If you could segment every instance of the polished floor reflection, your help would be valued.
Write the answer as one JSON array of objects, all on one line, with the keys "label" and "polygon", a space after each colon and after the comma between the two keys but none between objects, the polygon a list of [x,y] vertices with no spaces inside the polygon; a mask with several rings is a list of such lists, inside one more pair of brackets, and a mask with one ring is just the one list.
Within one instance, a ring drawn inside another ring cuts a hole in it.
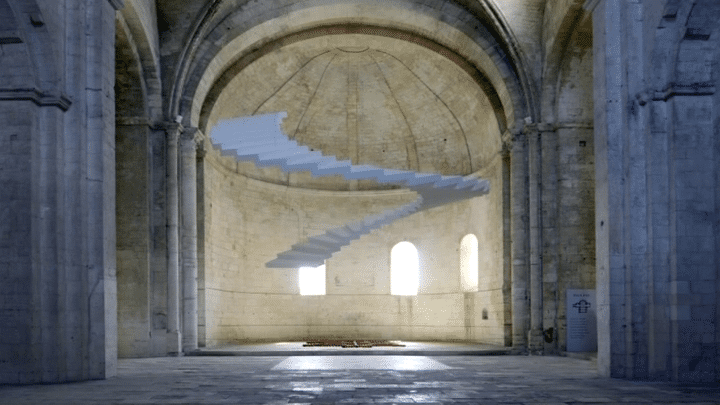
[{"label": "polished floor reflection", "polygon": [[410,371],[433,370],[443,370],[451,368],[440,362],[425,356],[377,356],[369,355],[367,356],[297,356],[289,357],[281,362],[272,369],[275,370],[387,370]]},{"label": "polished floor reflection", "polygon": [[[397,356],[405,359],[361,359],[367,356],[344,356],[331,360],[304,356],[306,363],[297,358],[282,356],[260,356],[190,357],[120,360],[119,376],[108,380],[66,384],[17,387],[0,387],[0,404],[54,404],[58,405],[119,404],[389,404],[397,403],[450,404],[720,404],[720,387],[711,385],[634,382],[597,377],[595,362],[564,357],[506,356],[445,356],[431,357]],[[409,370],[391,369],[406,364],[416,368]],[[322,370],[325,365],[335,367]]]}]

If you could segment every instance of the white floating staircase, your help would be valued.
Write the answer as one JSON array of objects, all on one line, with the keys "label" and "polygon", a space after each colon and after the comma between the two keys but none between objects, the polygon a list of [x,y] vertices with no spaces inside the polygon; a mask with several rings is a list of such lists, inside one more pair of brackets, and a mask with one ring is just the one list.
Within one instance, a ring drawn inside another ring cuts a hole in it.
[{"label": "white floating staircase", "polygon": [[325,156],[288,138],[281,130],[281,124],[287,113],[282,112],[224,121],[214,128],[212,135],[214,145],[224,156],[232,156],[241,161],[253,161],[258,167],[276,166],[287,172],[309,171],[315,177],[340,175],[349,180],[371,179],[384,184],[396,184],[417,192],[419,197],[414,202],[329,230],[324,234],[307,238],[304,242],[293,245],[290,250],[278,254],[276,259],[265,264],[270,268],[297,268],[305,266],[316,267],[354,240],[374,230],[413,213],[457,201],[487,194],[490,187],[488,181],[472,176],[445,176],[433,173],[420,173],[402,170],[386,169],[368,165],[354,165],[348,160],[338,160],[333,156]]}]

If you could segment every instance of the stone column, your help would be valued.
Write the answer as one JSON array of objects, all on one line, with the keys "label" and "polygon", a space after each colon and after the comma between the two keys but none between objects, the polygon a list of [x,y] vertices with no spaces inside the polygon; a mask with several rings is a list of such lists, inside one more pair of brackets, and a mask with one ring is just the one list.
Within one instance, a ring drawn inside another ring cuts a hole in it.
[{"label": "stone column", "polygon": [[179,205],[178,180],[178,140],[183,128],[178,124],[171,123],[167,125],[167,214],[167,242],[168,260],[167,264],[168,274],[167,278],[168,290],[168,317],[167,326],[168,332],[167,353],[175,355],[181,353],[180,316],[179,259],[178,215]]},{"label": "stone column", "polygon": [[194,128],[184,130],[181,140],[181,179],[180,183],[181,191],[182,221],[182,255],[183,314],[182,321],[182,349],[184,353],[198,350],[198,292],[197,269],[198,264],[197,253],[197,180],[196,176],[197,168],[197,144],[200,139],[199,132]]},{"label": "stone column", "polygon": [[527,340],[530,323],[529,293],[528,288],[529,277],[528,236],[528,216],[529,212],[528,187],[528,168],[527,139],[526,134],[521,132],[515,135],[511,153],[511,197],[512,273],[511,277],[512,289],[512,340],[514,348],[522,350],[527,349]]},{"label": "stone column", "polygon": [[528,333],[528,350],[537,351],[543,349],[543,296],[542,239],[542,163],[541,134],[535,126],[529,126],[524,129],[528,142],[528,172],[529,182],[528,186],[529,230],[529,251],[530,255],[529,264],[530,310],[530,329]]},{"label": "stone column", "polygon": [[554,124],[537,124],[541,135],[542,170],[541,203],[542,227],[541,232],[542,242],[541,247],[543,294],[543,305],[542,309],[543,325],[544,353],[557,352],[560,348],[560,335],[558,319],[560,292],[558,271],[559,267],[559,243],[558,230],[559,226],[558,193],[558,155],[558,137]]},{"label": "stone column", "polygon": [[207,343],[206,338],[207,322],[205,309],[206,307],[205,296],[205,224],[204,220],[209,210],[205,196],[205,186],[204,182],[207,163],[205,157],[209,148],[209,140],[205,137],[198,143],[197,156],[197,222],[197,280],[198,286],[197,290],[198,298],[197,304],[198,308],[198,347],[205,347]]}]

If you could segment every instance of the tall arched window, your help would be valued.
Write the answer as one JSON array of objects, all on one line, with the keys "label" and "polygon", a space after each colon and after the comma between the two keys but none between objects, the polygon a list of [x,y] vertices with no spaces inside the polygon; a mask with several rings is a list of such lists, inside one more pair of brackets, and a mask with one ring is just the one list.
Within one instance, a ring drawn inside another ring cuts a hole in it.
[{"label": "tall arched window", "polygon": [[462,238],[460,246],[460,269],[462,289],[467,292],[472,291],[477,291],[478,287],[478,269],[479,265],[478,252],[478,240],[476,236],[472,234],[468,234]]},{"label": "tall arched window", "polygon": [[391,251],[391,295],[417,295],[419,282],[419,260],[417,250],[413,244],[407,241],[403,241],[395,245]]},{"label": "tall arched window", "polygon": [[323,265],[316,267],[301,267],[299,270],[299,289],[301,295],[326,295],[326,267],[324,263]]}]

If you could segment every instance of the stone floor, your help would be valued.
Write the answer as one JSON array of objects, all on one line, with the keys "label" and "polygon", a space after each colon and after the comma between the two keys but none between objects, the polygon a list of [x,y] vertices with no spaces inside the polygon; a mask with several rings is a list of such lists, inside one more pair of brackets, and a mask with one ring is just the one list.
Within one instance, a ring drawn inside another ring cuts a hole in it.
[{"label": "stone floor", "polygon": [[223,356],[119,360],[118,376],[107,380],[55,385],[0,387],[0,404],[306,404],[368,404],[372,403],[473,404],[591,404],[621,403],[634,404],[720,404],[720,386],[635,382],[600,378],[596,374],[594,361],[562,357],[512,356],[416,356],[408,355],[386,356],[333,356]]}]

